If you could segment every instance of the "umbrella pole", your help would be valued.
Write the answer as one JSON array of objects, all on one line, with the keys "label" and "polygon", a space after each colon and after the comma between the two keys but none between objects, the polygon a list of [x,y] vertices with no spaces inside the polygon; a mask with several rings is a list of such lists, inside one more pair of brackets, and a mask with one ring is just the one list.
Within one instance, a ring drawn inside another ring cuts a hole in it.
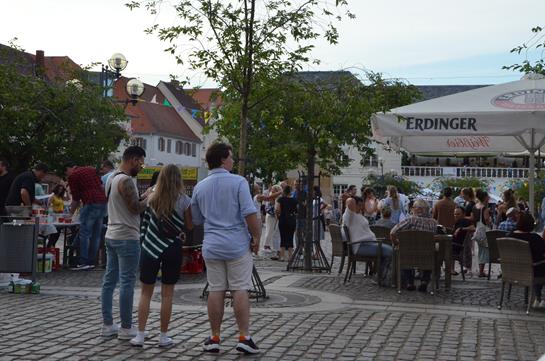
[{"label": "umbrella pole", "polygon": [[529,190],[529,202],[530,214],[535,215],[535,205],[534,207],[535,199],[534,201],[535,196],[534,192],[535,168],[535,131],[532,127],[531,132],[531,138],[529,162],[529,172],[528,176]]}]

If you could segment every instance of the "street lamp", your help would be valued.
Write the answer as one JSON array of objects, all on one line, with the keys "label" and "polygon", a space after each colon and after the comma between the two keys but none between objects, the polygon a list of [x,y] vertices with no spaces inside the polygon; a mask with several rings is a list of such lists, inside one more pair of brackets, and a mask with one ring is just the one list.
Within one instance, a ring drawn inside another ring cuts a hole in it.
[{"label": "street lamp", "polygon": [[114,53],[108,61],[108,65],[101,64],[100,84],[103,88],[104,93],[104,97],[108,97],[110,89],[113,88],[113,83],[121,77],[121,73],[126,67],[128,63],[124,55],[118,53]]},{"label": "street lamp", "polygon": [[126,87],[126,91],[130,98],[130,100],[128,98],[125,102],[126,106],[127,105],[129,101],[133,106],[137,104],[138,99],[144,92],[144,85],[139,79],[133,78],[127,82]]},{"label": "street lamp", "polygon": [[381,186],[384,187],[384,192],[386,187],[384,176],[384,159],[382,158],[378,158],[378,162],[380,166],[381,170]]},{"label": "street lamp", "polygon": [[[108,65],[101,64],[100,83],[103,89],[103,96],[108,97],[114,95],[109,92],[113,89],[115,81],[121,77],[121,73],[127,66],[128,62],[124,55],[120,53],[114,53],[107,62]],[[114,102],[120,103],[124,103],[125,107],[130,103],[135,106],[138,100],[138,99],[144,92],[144,84],[138,79],[133,78],[128,80],[125,90],[128,96],[128,99]]]},{"label": "street lamp", "polygon": [[117,53],[116,53],[112,55],[112,57],[108,60],[108,64],[113,70],[114,68],[115,72],[116,79],[120,77],[121,76],[120,72],[124,70],[127,66],[128,62],[123,54]]}]

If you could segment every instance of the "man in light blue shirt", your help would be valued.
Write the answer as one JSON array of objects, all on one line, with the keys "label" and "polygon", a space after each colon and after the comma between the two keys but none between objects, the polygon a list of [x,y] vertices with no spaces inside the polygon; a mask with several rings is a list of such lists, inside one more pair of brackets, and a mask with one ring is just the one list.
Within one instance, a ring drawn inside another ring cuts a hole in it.
[{"label": "man in light blue shirt", "polygon": [[106,185],[109,178],[113,173],[115,170],[115,168],[113,164],[110,160],[104,160],[101,167],[100,172],[101,175],[102,173],[101,180],[101,181],[104,187]]},{"label": "man in light blue shirt", "polygon": [[257,253],[261,236],[261,226],[257,217],[257,212],[252,199],[248,183],[243,177],[229,173],[233,169],[232,147],[222,143],[215,143],[208,148],[206,158],[210,171],[209,175],[195,186],[193,193],[191,207],[193,222],[196,225],[204,224],[203,256],[207,267],[207,279],[209,287],[208,312],[212,335],[204,342],[203,349],[208,352],[220,352],[220,331],[224,310],[225,291],[229,290],[233,297],[235,316],[240,333],[239,342],[236,349],[247,354],[259,353],[259,350],[249,335],[249,312],[250,308],[248,291],[252,286],[253,261],[250,249]]}]

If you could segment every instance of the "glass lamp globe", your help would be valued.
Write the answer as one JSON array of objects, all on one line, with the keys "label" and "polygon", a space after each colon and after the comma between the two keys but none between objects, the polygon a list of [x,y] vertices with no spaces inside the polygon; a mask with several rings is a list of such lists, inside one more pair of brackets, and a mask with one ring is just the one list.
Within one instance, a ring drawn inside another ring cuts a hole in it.
[{"label": "glass lamp globe", "polygon": [[139,80],[135,78],[132,78],[127,82],[126,87],[126,91],[128,95],[132,98],[137,98],[141,96],[143,94],[144,90],[144,84]]},{"label": "glass lamp globe", "polygon": [[123,71],[126,67],[128,62],[123,54],[119,53],[116,53],[112,55],[112,56],[108,61],[108,65],[113,69],[117,71]]}]

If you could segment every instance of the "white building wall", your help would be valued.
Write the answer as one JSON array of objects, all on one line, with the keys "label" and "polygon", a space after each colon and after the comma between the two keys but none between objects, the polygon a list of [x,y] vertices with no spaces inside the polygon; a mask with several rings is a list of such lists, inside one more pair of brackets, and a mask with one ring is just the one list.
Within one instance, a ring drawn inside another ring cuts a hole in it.
[{"label": "white building wall", "polygon": [[[351,161],[349,166],[341,170],[341,174],[332,177],[333,191],[332,193],[338,194],[338,189],[343,188],[339,185],[356,185],[358,189],[358,195],[364,178],[371,174],[381,175],[381,167],[379,163],[373,166],[367,166],[363,167],[361,164],[361,155],[357,149],[349,146],[348,151],[348,155]],[[382,169],[384,173],[392,172],[397,174],[401,174],[401,154],[393,151],[386,151],[381,144],[374,144],[376,154],[378,159],[383,159],[383,167]]]},{"label": "white building wall", "polygon": [[[196,149],[196,153],[195,157],[186,155],[176,154],[176,141],[180,140],[184,143],[188,143],[187,140],[153,134],[135,134],[132,136],[142,138],[146,140],[146,165],[152,166],[156,166],[162,163],[163,165],[170,164],[175,164],[184,167],[193,167],[198,168],[201,164],[201,148],[199,143],[189,142],[190,143],[195,145]],[[159,138],[162,137],[165,141],[165,151],[159,151]],[[167,153],[167,143],[170,138],[171,142],[171,152]]]}]

